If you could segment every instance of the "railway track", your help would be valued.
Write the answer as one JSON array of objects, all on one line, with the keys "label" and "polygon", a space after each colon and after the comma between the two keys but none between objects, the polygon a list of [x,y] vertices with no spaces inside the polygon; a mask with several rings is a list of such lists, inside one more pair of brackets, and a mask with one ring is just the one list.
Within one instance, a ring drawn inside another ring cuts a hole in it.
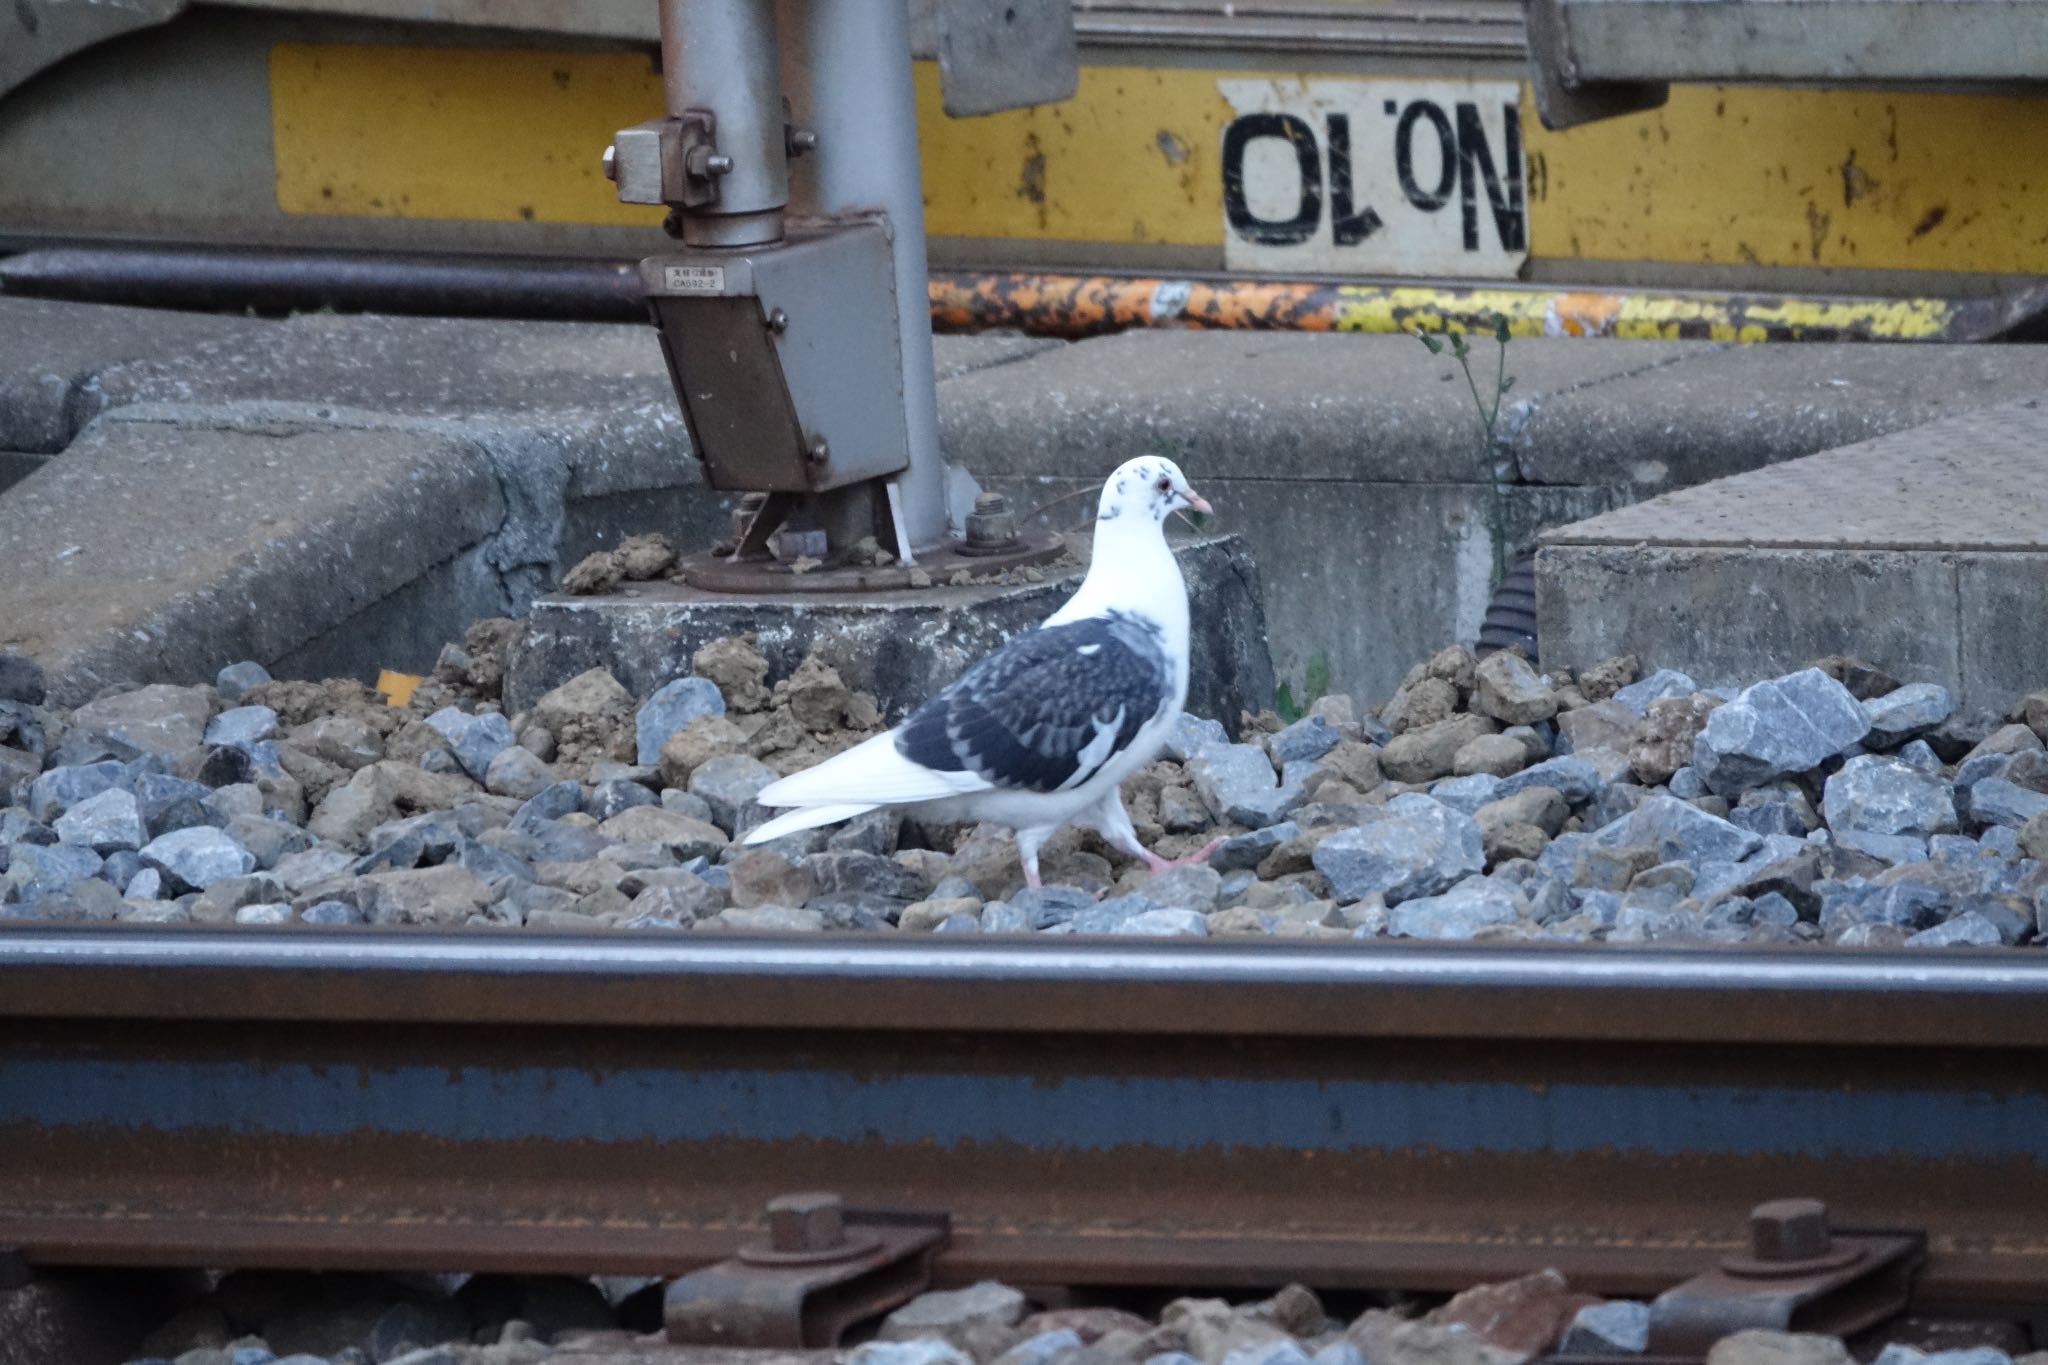
[{"label": "railway track", "polygon": [[1551,1265],[1599,1293],[1648,1295],[1694,1275],[1740,1244],[1750,1204],[1792,1194],[1827,1200],[1838,1225],[1926,1230],[1914,1305],[1953,1309],[2048,1302],[2048,957],[2024,952],[1671,951],[1604,947],[987,942],[439,934],[25,929],[0,936],[0,1241],[35,1266],[207,1266],[677,1274],[730,1255],[757,1230],[763,1202],[792,1189],[832,1188],[853,1206],[947,1214],[952,1230],[933,1267],[938,1280],[1063,1284],[1450,1290]]}]

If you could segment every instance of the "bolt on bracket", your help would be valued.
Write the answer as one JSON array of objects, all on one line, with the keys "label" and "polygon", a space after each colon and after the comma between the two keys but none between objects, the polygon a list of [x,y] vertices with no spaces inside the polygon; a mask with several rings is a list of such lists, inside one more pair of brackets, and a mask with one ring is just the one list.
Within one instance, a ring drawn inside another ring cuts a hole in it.
[{"label": "bolt on bracket", "polygon": [[1648,1350],[1650,1356],[1700,1358],[1722,1337],[1752,1328],[1849,1336],[1905,1311],[1914,1276],[1925,1258],[1926,1234],[1917,1230],[1871,1231],[1830,1229],[1826,1206],[1814,1199],[1782,1199],[1758,1205],[1751,1211],[1749,1251],[1724,1257],[1720,1265],[1658,1296],[1652,1303]]},{"label": "bolt on bracket", "polygon": [[845,1209],[837,1194],[817,1192],[781,1196],[768,1204],[769,1237],[742,1247],[735,1257],[674,1280],[666,1291],[664,1313],[667,1340],[677,1344],[772,1348],[827,1348],[837,1345],[846,1328],[899,1306],[929,1287],[933,1261],[950,1234],[950,1219],[944,1214]]}]

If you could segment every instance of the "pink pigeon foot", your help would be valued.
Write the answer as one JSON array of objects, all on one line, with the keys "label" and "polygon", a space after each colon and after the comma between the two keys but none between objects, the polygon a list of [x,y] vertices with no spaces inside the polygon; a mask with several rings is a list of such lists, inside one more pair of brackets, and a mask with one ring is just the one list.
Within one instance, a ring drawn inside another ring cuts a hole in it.
[{"label": "pink pigeon foot", "polygon": [[1141,847],[1137,850],[1151,872],[1156,874],[1178,867],[1202,864],[1214,853],[1224,840],[1218,838],[1199,849],[1176,859],[1167,859]]}]

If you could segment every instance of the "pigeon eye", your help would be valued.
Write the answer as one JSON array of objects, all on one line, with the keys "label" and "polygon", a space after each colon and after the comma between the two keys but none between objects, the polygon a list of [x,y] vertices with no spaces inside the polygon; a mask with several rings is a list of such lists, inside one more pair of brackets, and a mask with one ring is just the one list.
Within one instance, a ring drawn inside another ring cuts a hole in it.
[{"label": "pigeon eye", "polygon": [[1170,492],[1172,487],[1171,479],[1167,477],[1161,477],[1157,482],[1155,486],[1159,492]]}]

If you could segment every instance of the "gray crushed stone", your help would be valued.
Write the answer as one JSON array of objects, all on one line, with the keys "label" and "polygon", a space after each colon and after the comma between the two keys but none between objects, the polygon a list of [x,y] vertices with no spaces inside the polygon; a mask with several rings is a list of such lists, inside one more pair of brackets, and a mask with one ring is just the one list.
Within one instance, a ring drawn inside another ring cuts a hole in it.
[{"label": "gray crushed stone", "polygon": [[738,839],[768,816],[756,799],[762,787],[874,733],[874,708],[815,658],[771,686],[760,650],[744,638],[707,645],[690,672],[638,701],[598,672],[572,680],[521,715],[504,715],[497,689],[517,622],[483,622],[402,707],[349,682],[276,681],[254,663],[230,666],[210,686],[158,684],[107,694],[71,711],[48,707],[28,661],[0,657],[0,922],[394,925],[675,932],[842,931],[1230,936],[2012,947],[2048,942],[2048,690],[2023,699],[2008,716],[1958,716],[1947,693],[1842,658],[1708,694],[1682,672],[1613,659],[1578,678],[1452,647],[1419,665],[1380,708],[1325,696],[1299,718],[1245,717],[1235,741],[1215,718],[1187,717],[1124,794],[1141,841],[1171,859],[1214,845],[1204,865],[1154,874],[1089,831],[1063,830],[1040,855],[1048,886],[1026,892],[1009,832],[996,827],[923,827],[885,811],[748,849]]}]

